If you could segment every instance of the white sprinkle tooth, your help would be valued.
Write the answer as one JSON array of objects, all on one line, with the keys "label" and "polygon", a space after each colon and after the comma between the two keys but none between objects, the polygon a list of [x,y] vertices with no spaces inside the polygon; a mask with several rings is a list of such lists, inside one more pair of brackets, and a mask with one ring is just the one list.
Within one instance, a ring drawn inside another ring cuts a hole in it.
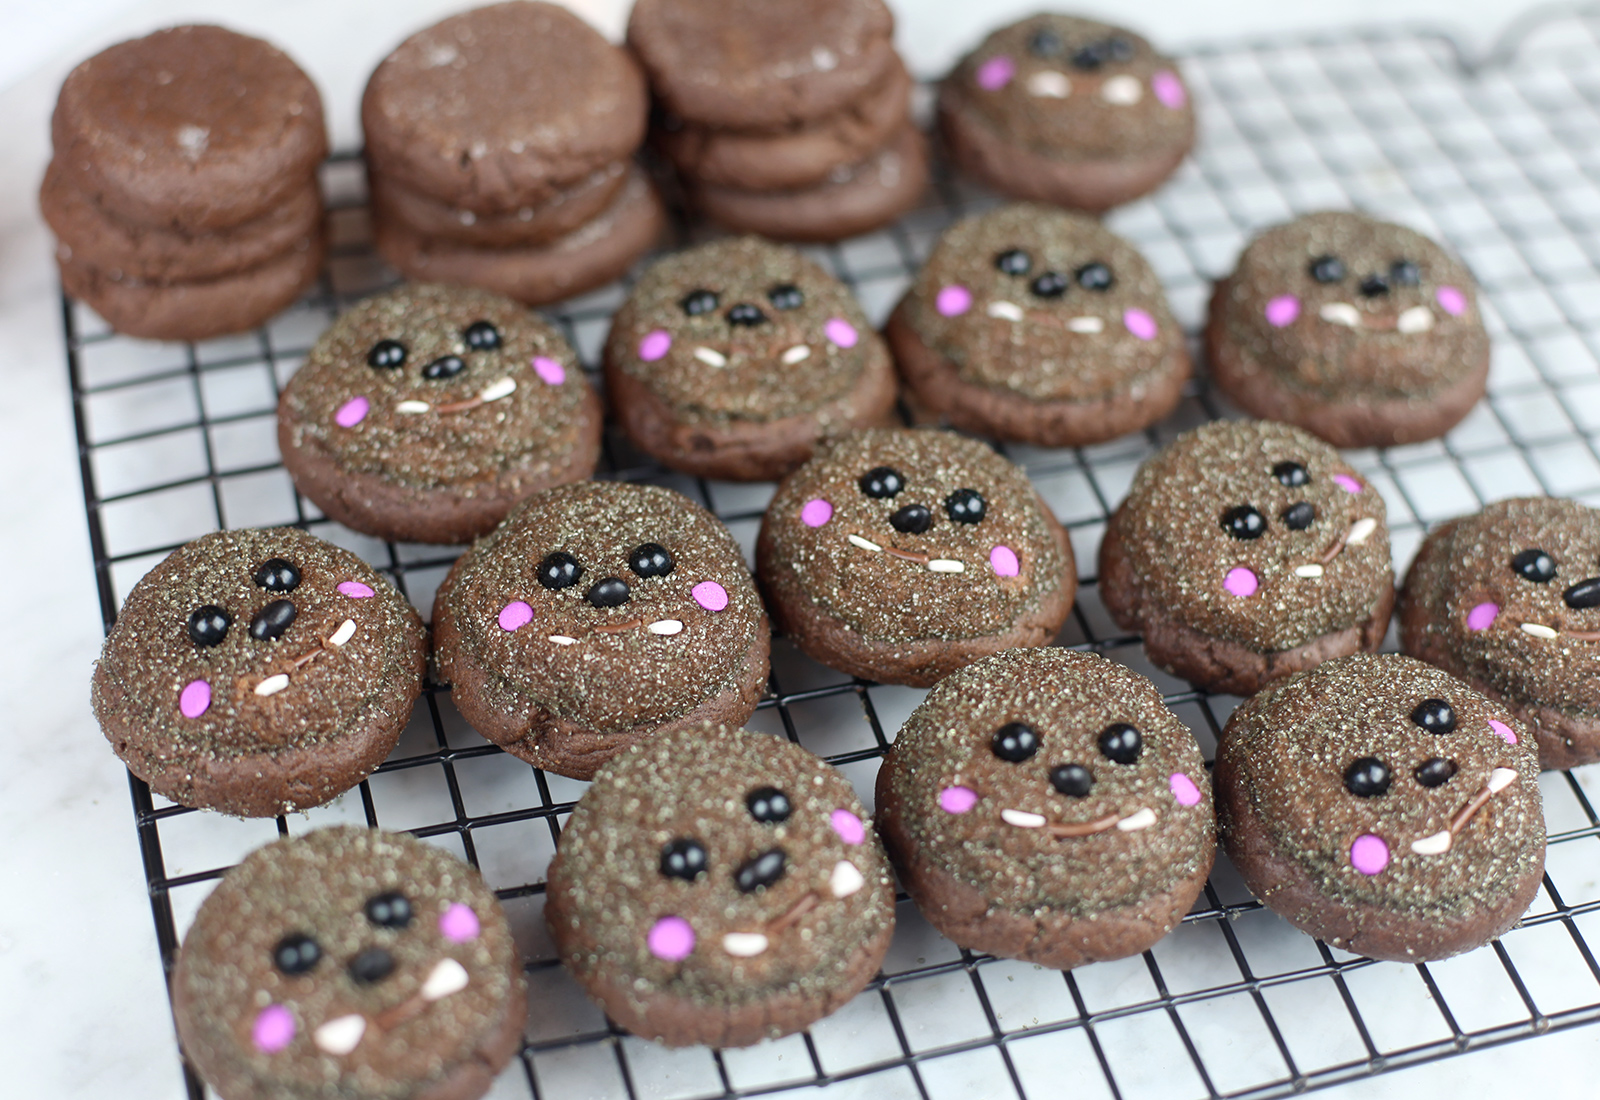
[{"label": "white sprinkle tooth", "polygon": [[427,413],[431,406],[426,402],[418,400],[403,400],[396,405],[396,412],[403,414],[412,415]]},{"label": "white sprinkle tooth", "polygon": [[565,646],[576,644],[577,640],[576,638],[569,636],[554,634],[548,636],[547,640],[555,644]]},{"label": "white sprinkle tooth", "polygon": [[1520,627],[1522,631],[1534,637],[1549,640],[1557,638],[1559,635],[1557,631],[1543,624],[1533,623],[1521,623]]},{"label": "white sprinkle tooth", "polygon": [[357,628],[352,620],[346,619],[328,640],[327,644],[337,647],[346,644],[354,634]]},{"label": "white sprinkle tooth", "polygon": [[1487,786],[1491,794],[1496,794],[1507,787],[1518,778],[1518,773],[1513,769],[1502,767],[1498,767],[1492,770]]},{"label": "white sprinkle tooth", "polygon": [[439,961],[430,972],[420,989],[423,999],[430,1002],[438,1000],[466,988],[469,983],[469,975],[465,968],[457,960],[447,957]]},{"label": "white sprinkle tooth", "polygon": [[1435,855],[1442,854],[1450,850],[1453,840],[1452,834],[1446,829],[1440,832],[1413,842],[1410,847],[1413,852],[1424,855]]},{"label": "white sprinkle tooth", "polygon": [[1324,567],[1320,564],[1313,563],[1299,566],[1296,567],[1294,571],[1297,576],[1305,578],[1318,578],[1322,577],[1324,573]]},{"label": "white sprinkle tooth", "polygon": [[1038,97],[1064,99],[1071,95],[1071,82],[1065,74],[1056,70],[1041,70],[1032,74],[1026,81],[1026,87],[1031,94]]},{"label": "white sprinkle tooth", "polygon": [[722,945],[725,952],[736,957],[752,957],[765,953],[770,943],[764,934],[756,933],[732,932],[723,936]]},{"label": "white sprinkle tooth", "polygon": [[1377,520],[1371,517],[1365,517],[1354,522],[1347,533],[1345,540],[1347,545],[1361,545],[1373,534],[1377,526]]},{"label": "white sprinkle tooth", "polygon": [[1101,87],[1100,94],[1105,102],[1115,105],[1134,105],[1141,101],[1144,89],[1138,79],[1128,74],[1119,74],[1108,79]]},{"label": "white sprinkle tooth", "polygon": [[1008,808],[1002,810],[1000,815],[1003,821],[1012,825],[1025,828],[1040,828],[1046,824],[1046,818],[1042,815],[1014,809]]},{"label": "white sprinkle tooth", "polygon": [[1118,831],[1129,832],[1138,831],[1149,827],[1155,824],[1157,820],[1155,812],[1148,807],[1144,807],[1133,814],[1118,821],[1117,825]]},{"label": "white sprinkle tooth", "polygon": [[873,552],[881,552],[882,547],[879,545],[854,533],[847,534],[847,540],[854,545],[860,548]]},{"label": "white sprinkle tooth", "polygon": [[986,310],[988,316],[1015,322],[1021,322],[1024,318],[1024,314],[1021,308],[1014,303],[1004,300],[996,300],[989,303]]},{"label": "white sprinkle tooth", "polygon": [[1360,327],[1362,322],[1361,312],[1351,304],[1342,302],[1324,304],[1319,311],[1319,315],[1324,321],[1347,327]]},{"label": "white sprinkle tooth", "polygon": [[1104,323],[1101,318],[1093,316],[1079,316],[1069,319],[1066,325],[1069,331],[1080,334],[1100,334],[1104,329]]},{"label": "white sprinkle tooth", "polygon": [[338,1055],[346,1055],[355,1049],[363,1036],[367,1026],[365,1018],[359,1015],[351,1014],[327,1022],[316,1028],[313,1034],[315,1045],[327,1053]]},{"label": "white sprinkle tooth", "polygon": [[516,391],[517,385],[515,379],[508,377],[504,377],[488,386],[479,394],[480,400],[486,403],[498,400],[508,396]]},{"label": "white sprinkle tooth", "polygon": [[676,635],[682,631],[684,625],[680,620],[666,619],[647,624],[647,631],[652,634],[667,636]]},{"label": "white sprinkle tooth", "polygon": [[810,357],[811,353],[809,346],[802,344],[791,346],[781,354],[781,362],[786,365],[793,365],[801,362]]},{"label": "white sprinkle tooth", "polygon": [[853,895],[865,885],[865,880],[858,868],[848,860],[840,860],[835,866],[830,876],[829,884],[833,897],[842,898]]},{"label": "white sprinkle tooth", "polygon": [[1402,312],[1397,319],[1397,331],[1403,334],[1414,334],[1429,331],[1434,327],[1435,318],[1431,309],[1426,306],[1414,306]]},{"label": "white sprinkle tooth", "polygon": [[254,690],[255,694],[264,697],[274,695],[284,690],[289,686],[290,680],[287,674],[281,673],[268,677],[257,684]]},{"label": "white sprinkle tooth", "polygon": [[927,564],[928,570],[938,573],[962,573],[966,570],[964,563],[954,559],[932,559]]},{"label": "white sprinkle tooth", "polygon": [[713,367],[721,368],[727,366],[727,357],[712,349],[704,346],[700,346],[695,348],[692,354],[694,358]]}]

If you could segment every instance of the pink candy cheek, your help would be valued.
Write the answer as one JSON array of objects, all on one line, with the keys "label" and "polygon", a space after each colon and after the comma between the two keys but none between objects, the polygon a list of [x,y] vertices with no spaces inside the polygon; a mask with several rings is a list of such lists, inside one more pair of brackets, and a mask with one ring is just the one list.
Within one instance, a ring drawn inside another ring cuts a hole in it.
[{"label": "pink candy cheek", "polygon": [[1232,595],[1243,598],[1253,596],[1259,588],[1259,582],[1257,576],[1247,568],[1240,566],[1229,571],[1224,580],[1224,588]]},{"label": "pink candy cheek", "polygon": [[696,603],[706,610],[713,612],[720,612],[728,606],[729,598],[725,589],[715,581],[703,581],[693,587],[691,594]]},{"label": "pink candy cheek", "polygon": [[942,316],[952,317],[964,314],[972,305],[972,294],[965,286],[951,284],[940,289],[935,300],[935,308]]},{"label": "pink candy cheek", "polygon": [[372,597],[375,593],[373,588],[361,582],[355,581],[344,581],[337,585],[337,591],[349,598],[356,599],[363,599]]},{"label": "pink candy cheek", "polygon": [[349,428],[355,426],[363,420],[369,412],[370,404],[367,398],[362,396],[356,396],[343,404],[335,411],[334,420],[339,427]]},{"label": "pink candy cheek", "polygon": [[977,793],[968,788],[957,786],[953,786],[941,790],[939,797],[939,806],[946,812],[953,814],[963,814],[971,810],[978,800]]},{"label": "pink candy cheek", "polygon": [[1299,316],[1301,307],[1298,298],[1292,295],[1281,295],[1270,299],[1265,308],[1265,317],[1269,324],[1276,328],[1281,328],[1290,324]]},{"label": "pink candy cheek", "polygon": [[1201,794],[1195,783],[1186,775],[1182,773],[1175,773],[1169,777],[1169,788],[1176,801],[1182,806],[1189,807],[1196,805],[1201,801]]},{"label": "pink candy cheek", "polygon": [[842,318],[835,317],[829,319],[824,326],[824,333],[828,340],[837,346],[846,349],[853,348],[859,340],[859,335],[855,327]]},{"label": "pink candy cheek", "polygon": [[1382,838],[1372,834],[1366,834],[1356,839],[1351,847],[1349,859],[1352,867],[1360,873],[1369,876],[1378,874],[1388,865],[1390,858],[1389,848]]},{"label": "pink candy cheek", "polygon": [[990,560],[991,566],[996,575],[1004,577],[1016,577],[1020,571],[1020,563],[1016,554],[1012,549],[1004,545],[997,545],[990,551]]},{"label": "pink candy cheek", "polygon": [[1174,72],[1163,70],[1153,74],[1151,81],[1152,90],[1157,100],[1170,109],[1182,109],[1187,103],[1187,92],[1180,78]]},{"label": "pink candy cheek", "polygon": [[1439,305],[1451,316],[1459,316],[1466,311],[1467,305],[1464,294],[1455,286],[1443,285],[1436,290],[1435,298]]},{"label": "pink candy cheek", "polygon": [[831,520],[834,510],[831,502],[821,498],[813,498],[805,503],[800,514],[801,521],[808,527],[816,528],[825,525]]},{"label": "pink candy cheek", "polygon": [[547,357],[537,356],[532,359],[532,367],[539,378],[547,384],[553,386],[558,386],[564,383],[566,379],[566,371],[563,365],[557,361]]},{"label": "pink candy cheek", "polygon": [[1157,323],[1147,312],[1137,309],[1127,309],[1123,316],[1124,325],[1135,337],[1143,341],[1147,341],[1155,339],[1159,331]]},{"label": "pink candy cheek", "polygon": [[286,1048],[292,1040],[296,1032],[296,1025],[290,1012],[283,1005],[273,1004],[260,1011],[252,1027],[252,1043],[262,1053],[276,1053]]},{"label": "pink candy cheek", "polygon": [[638,349],[639,357],[647,362],[659,360],[666,355],[672,344],[672,337],[664,330],[658,329],[650,332],[641,340]]},{"label": "pink candy cheek", "polygon": [[212,698],[212,689],[208,682],[201,680],[194,680],[185,686],[180,693],[179,704],[180,713],[187,718],[193,719],[202,715],[209,709]]},{"label": "pink candy cheek", "polygon": [[1363,485],[1357,478],[1344,474],[1335,474],[1332,479],[1341,489],[1351,494],[1358,494],[1363,490]]},{"label": "pink candy cheek", "polygon": [[444,937],[454,943],[465,943],[476,939],[480,933],[480,923],[474,911],[468,906],[462,903],[452,903],[440,917],[439,930]]},{"label": "pink candy cheek", "polygon": [[529,604],[519,600],[508,603],[500,612],[498,618],[498,623],[502,630],[512,632],[532,621],[533,617],[533,612]]},{"label": "pink candy cheek", "polygon": [[998,90],[1008,85],[1015,75],[1016,67],[1014,61],[1008,55],[1000,55],[983,62],[977,69],[975,75],[976,82],[981,89],[992,91]]},{"label": "pink candy cheek", "polygon": [[830,816],[830,824],[838,836],[848,845],[861,845],[865,839],[865,831],[862,820],[850,811],[841,808],[834,810]]},{"label": "pink candy cheek", "polygon": [[1497,720],[1490,719],[1489,722],[1490,728],[1508,744],[1517,744],[1518,740],[1515,733],[1510,726]]},{"label": "pink candy cheek", "polygon": [[659,919],[647,933],[647,949],[656,958],[672,962],[682,961],[692,953],[696,940],[694,931],[686,920],[675,916],[668,916]]},{"label": "pink candy cheek", "polygon": [[1486,631],[1496,620],[1500,610],[1497,604],[1490,602],[1484,602],[1472,607],[1467,617],[1467,625],[1470,631]]}]

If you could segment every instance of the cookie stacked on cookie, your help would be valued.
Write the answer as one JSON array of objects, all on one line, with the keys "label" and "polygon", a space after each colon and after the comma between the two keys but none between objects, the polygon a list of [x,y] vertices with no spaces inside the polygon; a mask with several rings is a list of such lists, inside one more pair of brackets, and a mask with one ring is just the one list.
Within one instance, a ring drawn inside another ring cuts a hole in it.
[{"label": "cookie stacked on cookie", "polygon": [[78,65],[64,82],[52,120],[53,157],[39,194],[42,212],[58,239],[57,258],[64,289],[89,304],[118,332],[157,339],[196,340],[252,328],[290,304],[316,279],[323,253],[322,204],[315,173],[328,148],[320,97],[311,80],[290,58],[268,43],[213,26],[180,26],[113,46]]},{"label": "cookie stacked on cookie", "polygon": [[659,109],[652,140],[679,169],[693,206],[729,228],[790,240],[834,240],[871,230],[905,212],[920,196],[928,179],[924,141],[909,119],[911,79],[892,45],[893,16],[882,0],[822,0],[780,5],[751,0],[638,0],[629,19],[628,40],[646,68]]},{"label": "cookie stacked on cookie", "polygon": [[644,137],[648,102],[643,78],[632,59],[571,13],[551,4],[516,1],[466,11],[410,36],[381,63],[367,83],[361,107],[377,250],[412,279],[480,286],[533,305],[563,299],[613,280],[654,243],[663,225],[663,211],[653,188],[630,159]]}]

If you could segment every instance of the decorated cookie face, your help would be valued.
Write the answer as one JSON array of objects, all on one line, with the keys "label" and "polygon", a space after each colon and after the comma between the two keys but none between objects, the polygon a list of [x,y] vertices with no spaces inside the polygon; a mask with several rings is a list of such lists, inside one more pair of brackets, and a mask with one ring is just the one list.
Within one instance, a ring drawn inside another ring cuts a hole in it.
[{"label": "decorated cookie face", "polygon": [[431,845],[406,836],[340,826],[277,842],[255,852],[225,877],[201,908],[184,942],[173,981],[175,1008],[186,1051],[221,1094],[236,1096],[413,1096],[479,1062],[497,1070],[517,1047],[525,1005],[517,953],[497,901],[471,868]]},{"label": "decorated cookie face", "polygon": [[1008,140],[1043,153],[1084,157],[1119,156],[1188,143],[1194,119],[1187,89],[1173,62],[1157,53],[1145,39],[1122,28],[1065,15],[1040,14],[996,31],[964,61],[952,78],[966,96]]},{"label": "decorated cookie face", "polygon": [[1218,421],[1185,433],[1141,467],[1119,516],[1128,556],[1150,599],[1193,629],[1245,644],[1259,652],[1286,650],[1364,621],[1393,582],[1383,500],[1375,488],[1343,462],[1338,452],[1299,429],[1266,421]]},{"label": "decorated cookie face", "polygon": [[947,232],[917,279],[910,298],[910,322],[925,342],[955,364],[962,380],[1047,401],[1093,401],[1138,385],[1141,378],[1156,372],[1183,343],[1183,334],[1169,312],[1159,281],[1142,255],[1091,217],[1038,205],[1017,203],[962,222]]},{"label": "decorated cookie face", "polygon": [[1430,239],[1408,229],[1348,211],[1310,214],[1261,234],[1246,248],[1229,283],[1224,316],[1228,335],[1265,367],[1296,387],[1340,396],[1358,392],[1380,395],[1423,393],[1456,380],[1482,358],[1486,341],[1471,274]]}]

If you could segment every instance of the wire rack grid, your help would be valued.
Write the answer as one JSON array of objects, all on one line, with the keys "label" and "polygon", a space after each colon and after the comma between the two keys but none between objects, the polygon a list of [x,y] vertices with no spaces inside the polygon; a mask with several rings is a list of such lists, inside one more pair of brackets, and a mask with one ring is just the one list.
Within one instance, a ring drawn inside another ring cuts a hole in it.
[{"label": "wire rack grid", "polygon": [[[1600,814],[1600,768],[1543,776],[1550,844],[1544,888],[1522,926],[1491,946],[1445,962],[1405,967],[1346,955],[1295,931],[1253,900],[1224,858],[1185,924],[1143,956],[1063,973],[962,951],[935,934],[901,895],[898,933],[882,972],[862,996],[806,1033],[744,1051],[668,1050],[618,1033],[565,975],[542,928],[543,874],[563,822],[584,785],[535,771],[479,738],[452,708],[448,687],[430,680],[398,749],[370,779],[331,805],[286,820],[242,821],[171,805],[129,778],[163,964],[217,876],[251,849],[277,836],[343,820],[412,831],[477,864],[510,912],[531,984],[532,1013],[520,1059],[495,1085],[494,1098],[666,1100],[828,1091],[827,1098],[1276,1097],[1600,1020]],[[1184,59],[1204,128],[1199,152],[1160,193],[1108,218],[1152,260],[1186,329],[1198,331],[1210,280],[1226,272],[1251,232],[1311,208],[1353,206],[1411,224],[1447,242],[1476,269],[1495,346],[1489,398],[1443,441],[1348,456],[1384,493],[1402,566],[1430,523],[1515,493],[1566,495],[1600,506],[1600,20],[1572,14],[1474,74],[1441,36],[1393,32],[1204,48]],[[318,291],[258,332],[189,347],[117,338],[84,306],[62,303],[89,528],[106,628],[132,583],[175,546],[214,528],[293,523],[362,554],[424,610],[457,551],[373,541],[327,521],[292,489],[274,445],[275,395],[322,329],[349,303],[395,280],[368,246],[359,161],[344,156],[326,168],[336,245]],[[778,639],[769,691],[751,725],[794,740],[838,765],[869,801],[877,762],[922,692],[856,681],[811,662]],[[1091,570],[1104,522],[1142,460],[1181,429],[1233,411],[1200,378],[1163,425],[1102,447],[1055,451],[1007,446],[1069,529],[1081,569]],[[945,225],[994,201],[940,169],[928,204],[883,232],[813,251],[882,320]],[[1153,677],[1209,755],[1236,699],[1205,694],[1155,669],[1106,615],[1089,574],[1059,644],[1101,652]],[[714,509],[749,551],[771,487],[708,482],[663,471],[608,433],[602,476],[671,484]],[[591,370],[622,288],[611,286],[551,313]],[[188,1095],[206,1093],[185,1065]],[[703,231],[679,224],[679,244]]]}]

